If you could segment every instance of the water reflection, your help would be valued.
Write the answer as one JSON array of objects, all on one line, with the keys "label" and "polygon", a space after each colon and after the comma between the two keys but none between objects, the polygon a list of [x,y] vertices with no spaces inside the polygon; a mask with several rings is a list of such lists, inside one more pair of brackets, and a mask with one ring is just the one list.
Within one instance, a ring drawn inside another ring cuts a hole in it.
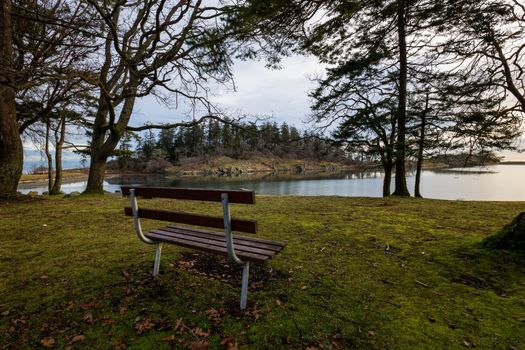
[{"label": "water reflection", "polygon": [[[136,185],[178,187],[209,188],[236,189],[242,188],[254,190],[261,194],[282,195],[307,195],[311,196],[326,195],[380,197],[382,194],[383,173],[375,170],[365,172],[358,172],[303,174],[260,174],[252,176],[241,175],[228,177],[224,176],[194,177],[168,177],[160,175],[124,176],[108,178],[104,184],[105,190],[112,192],[119,190],[121,185]],[[525,165],[497,165],[484,168],[447,169],[443,170],[423,170],[421,192],[426,198],[476,200],[514,200],[525,201]],[[63,186],[64,192],[82,191],[86,187],[86,182],[74,182]],[[21,192],[36,191],[41,192],[46,191],[46,187],[25,184],[18,187]],[[414,184],[414,174],[409,174],[407,181],[411,192]]]}]

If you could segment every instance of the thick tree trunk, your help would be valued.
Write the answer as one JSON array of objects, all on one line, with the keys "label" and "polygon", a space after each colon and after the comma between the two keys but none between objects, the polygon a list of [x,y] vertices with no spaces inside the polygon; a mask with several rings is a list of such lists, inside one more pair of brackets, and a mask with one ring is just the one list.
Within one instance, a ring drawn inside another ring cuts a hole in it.
[{"label": "thick tree trunk", "polygon": [[23,149],[16,118],[15,95],[15,91],[12,86],[12,35],[11,12],[11,0],[0,0],[0,70],[2,70],[0,77],[0,198],[4,198],[16,196],[18,183],[23,170]]},{"label": "thick tree trunk", "polygon": [[84,193],[89,194],[103,194],[103,184],[105,173],[107,160],[113,153],[126,129],[133,110],[137,88],[137,80],[132,80],[128,91],[131,96],[125,99],[119,114],[118,122],[110,121],[112,128],[108,130],[106,125],[108,112],[114,106],[109,106],[105,101],[104,96],[100,96],[98,109],[90,147],[91,147],[91,160],[87,185]]},{"label": "thick tree trunk", "polygon": [[87,185],[84,194],[103,194],[103,182],[105,177],[106,163],[108,157],[98,154],[92,152]]},{"label": "thick tree trunk", "polygon": [[[66,120],[63,115],[61,119],[60,129],[57,128],[57,130],[55,133],[55,138],[56,142],[55,149],[55,177],[52,189],[50,191],[50,195],[56,195],[60,194],[61,190],[62,180],[63,176],[62,159],[62,154],[63,146],[65,138],[66,124]],[[58,130],[60,130],[60,135],[58,134]]]},{"label": "thick tree trunk", "polygon": [[390,196],[391,192],[390,191],[392,175],[393,165],[393,161],[391,155],[388,159],[383,162],[384,173],[385,172],[383,184],[383,197],[385,197]]},{"label": "thick tree trunk", "polygon": [[395,189],[393,195],[402,196],[410,196],[407,185],[406,180],[405,158],[406,152],[406,116],[407,94],[407,51],[405,25],[405,0],[398,0],[398,15],[397,22],[398,30],[399,52],[400,69],[399,76],[399,97],[398,116],[397,120],[398,124],[398,131],[395,149],[396,153],[395,180]]}]

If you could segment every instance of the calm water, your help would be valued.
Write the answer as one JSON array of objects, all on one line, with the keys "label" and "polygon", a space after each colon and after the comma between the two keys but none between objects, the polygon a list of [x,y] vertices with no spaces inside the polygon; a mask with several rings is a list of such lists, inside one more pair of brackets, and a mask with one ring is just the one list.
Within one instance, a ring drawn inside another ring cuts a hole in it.
[{"label": "calm water", "polygon": [[[383,175],[379,172],[366,172],[362,173],[349,172],[344,173],[317,175],[262,175],[255,177],[242,176],[236,177],[197,177],[173,178],[155,175],[139,176],[125,176],[110,178],[104,183],[105,190],[112,192],[120,190],[120,185],[136,185],[205,188],[237,189],[241,188],[253,190],[260,194],[283,195],[303,195],[312,196],[327,195],[381,197],[382,193],[382,179]],[[425,170],[422,175],[421,192],[424,197],[429,198],[458,200],[487,200],[510,201],[525,201],[525,165],[496,165],[483,168],[471,168],[440,170]],[[75,182],[63,185],[63,192],[81,191],[85,188],[86,182]],[[38,191],[40,193],[47,190],[45,186],[24,184],[19,187],[20,192]],[[407,180],[410,190],[413,191],[414,177],[410,175]]]}]

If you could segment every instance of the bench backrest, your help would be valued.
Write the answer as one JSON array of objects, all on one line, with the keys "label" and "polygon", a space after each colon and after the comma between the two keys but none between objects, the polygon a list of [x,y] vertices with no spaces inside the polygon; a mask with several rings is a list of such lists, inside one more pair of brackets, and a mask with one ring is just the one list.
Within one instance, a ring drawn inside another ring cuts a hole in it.
[{"label": "bench backrest", "polygon": [[125,186],[121,188],[124,196],[128,196],[131,188],[135,189],[135,196],[165,198],[204,201],[208,201],[221,202],[221,195],[224,193],[228,194],[228,199],[229,203],[255,204],[255,191],[229,190],[219,190],[197,189],[175,188],[153,187],[127,187]]},{"label": "bench backrest", "polygon": [[[182,189],[178,188],[142,187],[122,187],[122,193],[125,197],[130,195],[130,190],[134,188],[135,196],[190,200],[221,202],[221,198],[222,194],[228,194],[228,203],[234,203],[255,204],[255,192],[251,191],[229,190]],[[173,222],[191,225],[215,228],[224,229],[224,218],[173,211],[153,209],[146,209],[138,208],[138,218],[152,219],[156,220]],[[251,220],[231,219],[231,230],[249,233],[257,233],[257,221]],[[133,216],[132,207],[125,207],[125,214],[128,216]]]}]

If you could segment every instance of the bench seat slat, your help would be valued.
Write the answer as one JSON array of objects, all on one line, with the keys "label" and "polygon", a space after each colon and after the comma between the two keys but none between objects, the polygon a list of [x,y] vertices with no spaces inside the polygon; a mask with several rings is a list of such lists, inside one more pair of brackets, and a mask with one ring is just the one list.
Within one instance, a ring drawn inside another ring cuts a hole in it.
[{"label": "bench seat slat", "polygon": [[[214,235],[208,235],[200,233],[195,233],[191,234],[190,232],[186,231],[179,230],[171,228],[160,228],[162,229],[153,230],[152,232],[165,234],[167,233],[172,236],[199,242],[204,242],[226,248],[226,244],[224,235],[221,240],[221,238]],[[243,251],[248,252],[254,252],[258,254],[267,255],[272,256],[278,252],[274,250],[267,249],[263,246],[258,246],[252,243],[244,244],[243,240],[237,240],[237,242],[234,241],[235,252]]]},{"label": "bench seat slat", "polygon": [[[279,252],[284,248],[285,244],[280,242],[256,238],[240,236],[235,236],[234,234],[233,239],[235,244],[241,244],[247,246],[257,247],[272,251]],[[172,229],[184,234],[191,235],[195,235],[206,234],[218,240],[224,241],[225,236],[223,232],[218,232],[205,230],[191,227],[174,225],[169,225],[162,230],[170,230]]]},{"label": "bench seat slat", "polygon": [[[211,240],[203,237],[190,236],[173,232],[166,231],[160,230],[154,230],[150,232],[152,233],[178,239],[186,240],[190,242],[202,243],[216,246],[222,249],[226,249],[226,243],[215,240]],[[260,255],[267,256],[271,257],[274,253],[270,251],[265,250],[251,247],[251,248],[244,247],[237,245],[235,248],[236,253],[252,253]]]},{"label": "bench seat slat", "polygon": [[[184,247],[227,256],[227,251],[225,247],[221,247],[214,244],[207,243],[201,242],[191,241],[185,238],[181,238],[172,236],[173,235],[159,233],[159,232],[151,231],[146,234],[147,237],[153,240],[160,242],[164,242]],[[269,259],[272,256],[260,254],[242,251],[241,251],[236,254],[241,259],[256,262],[263,262]],[[169,232],[164,231],[160,232],[168,233]]]}]

